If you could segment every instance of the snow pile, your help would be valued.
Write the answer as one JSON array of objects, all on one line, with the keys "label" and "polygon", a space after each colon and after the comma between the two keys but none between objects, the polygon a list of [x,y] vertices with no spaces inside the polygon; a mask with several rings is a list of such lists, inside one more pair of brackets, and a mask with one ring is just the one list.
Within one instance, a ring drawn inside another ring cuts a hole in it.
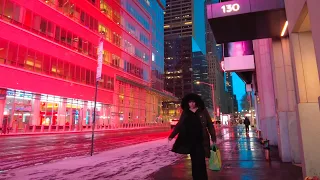
[{"label": "snow pile", "polygon": [[51,179],[68,180],[82,179],[83,180],[103,179],[122,180],[140,180],[145,178],[149,175],[163,167],[171,164],[183,157],[182,155],[175,154],[170,151],[173,142],[169,144],[166,138],[162,140],[159,140],[125,147],[108,151],[97,154],[91,157],[76,157],[52,163],[15,170],[2,174],[0,172],[0,179],[17,180],[25,179],[26,180],[30,179],[35,180]]}]

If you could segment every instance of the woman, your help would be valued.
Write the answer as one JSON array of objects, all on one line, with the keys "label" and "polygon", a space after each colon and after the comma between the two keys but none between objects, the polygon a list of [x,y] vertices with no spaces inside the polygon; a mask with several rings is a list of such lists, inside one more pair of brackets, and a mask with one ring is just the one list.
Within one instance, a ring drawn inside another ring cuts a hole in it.
[{"label": "woman", "polygon": [[194,180],[208,180],[207,174],[205,158],[210,158],[210,140],[209,133],[214,144],[216,140],[215,130],[209,114],[205,106],[203,101],[199,95],[191,93],[187,95],[183,98],[181,103],[181,107],[183,111],[177,124],[175,128],[169,137],[169,142],[178,134],[179,134],[177,139],[173,146],[172,151],[176,153],[183,154],[190,154],[191,158],[192,166],[192,175]]}]

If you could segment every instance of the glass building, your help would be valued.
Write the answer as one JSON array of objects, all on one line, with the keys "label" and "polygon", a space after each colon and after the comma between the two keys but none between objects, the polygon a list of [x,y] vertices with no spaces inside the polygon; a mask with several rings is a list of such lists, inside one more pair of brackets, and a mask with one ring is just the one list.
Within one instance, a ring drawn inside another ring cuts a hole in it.
[{"label": "glass building", "polygon": [[[13,131],[28,130],[59,129],[80,130],[90,127],[93,119],[93,106],[97,61],[97,47],[101,38],[103,42],[103,57],[102,80],[98,83],[97,112],[97,128],[106,128],[140,126],[162,120],[161,111],[159,107],[162,101],[173,98],[172,94],[165,92],[161,86],[152,86],[154,70],[163,71],[163,62],[161,58],[161,32],[156,24],[163,21],[163,14],[160,10],[151,15],[149,10],[144,3],[150,2],[146,0],[141,1],[113,0],[84,0],[80,1],[72,0],[0,0],[0,123],[0,127],[7,126]],[[154,40],[155,36],[160,39]],[[152,18],[158,16],[157,20]],[[158,79],[162,80],[160,74]],[[153,31],[155,27],[158,31]],[[156,89],[152,87],[160,87]]]}]

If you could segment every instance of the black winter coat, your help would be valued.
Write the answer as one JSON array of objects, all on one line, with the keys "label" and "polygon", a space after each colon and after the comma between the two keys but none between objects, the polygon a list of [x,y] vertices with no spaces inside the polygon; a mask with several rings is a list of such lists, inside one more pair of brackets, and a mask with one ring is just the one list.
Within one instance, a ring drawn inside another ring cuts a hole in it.
[{"label": "black winter coat", "polygon": [[[191,94],[190,97],[186,96],[182,101],[181,106],[184,109],[180,117],[179,121],[171,134],[168,138],[173,138],[177,135],[179,135],[173,146],[172,151],[176,153],[183,154],[190,154],[192,146],[198,145],[202,145],[204,149],[206,158],[210,158],[210,136],[213,141],[216,141],[216,136],[214,127],[209,114],[207,110],[204,106],[204,104],[199,95]],[[188,103],[190,99],[195,100],[198,107],[198,109],[195,113],[189,110]]]}]

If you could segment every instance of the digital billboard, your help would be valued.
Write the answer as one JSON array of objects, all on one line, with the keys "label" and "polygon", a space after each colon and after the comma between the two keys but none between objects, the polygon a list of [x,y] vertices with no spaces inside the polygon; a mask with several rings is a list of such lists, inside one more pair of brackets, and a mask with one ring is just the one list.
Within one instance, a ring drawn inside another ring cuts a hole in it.
[{"label": "digital billboard", "polygon": [[254,70],[255,69],[254,60],[254,56],[253,45],[252,41],[238,41],[240,42],[235,42],[225,43],[224,46],[224,63],[223,61],[224,70],[228,72],[232,71],[233,72],[238,72],[243,71]]}]

